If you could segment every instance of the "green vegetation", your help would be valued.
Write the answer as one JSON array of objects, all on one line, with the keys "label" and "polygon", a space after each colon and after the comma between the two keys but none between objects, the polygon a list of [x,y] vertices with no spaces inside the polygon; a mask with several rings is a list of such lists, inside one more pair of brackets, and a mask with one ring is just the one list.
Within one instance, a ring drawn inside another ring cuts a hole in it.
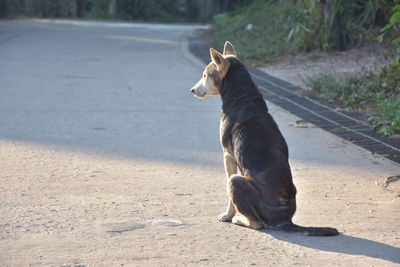
[{"label": "green vegetation", "polygon": [[122,19],[149,20],[159,21],[178,22],[186,21],[185,14],[181,8],[181,1],[177,0],[160,1],[158,0],[66,0],[62,1],[56,0],[34,0],[26,1],[4,0],[3,7],[3,12],[0,12],[4,16],[12,16],[19,15],[50,18],[72,18],[76,17],[80,18],[99,19],[109,19],[113,18]]},{"label": "green vegetation", "polygon": [[[289,5],[276,1],[254,1],[250,5],[232,12],[220,14],[214,17],[215,25],[215,37],[218,45],[222,46],[226,39],[234,43],[241,58],[249,63],[265,62],[283,53],[288,53],[298,51],[307,51],[321,46],[321,43],[315,41],[314,37],[318,32],[320,18],[320,14],[316,2],[311,1],[294,1],[293,5]],[[305,2],[309,3],[308,9]]]},{"label": "green vegetation", "polygon": [[281,54],[304,52],[315,50],[345,50],[360,44],[366,40],[380,40],[387,48],[386,58],[381,62],[390,62],[379,67],[375,73],[368,73],[358,77],[338,78],[329,74],[324,74],[309,78],[307,83],[321,99],[331,104],[365,112],[369,115],[371,124],[381,133],[385,135],[400,133],[400,0],[323,0],[319,1],[303,0],[286,0],[282,1],[262,0],[253,0],[246,6],[228,13],[221,14],[214,16],[214,33],[217,43],[220,47],[227,39],[234,43],[241,58],[248,63],[255,64],[272,60]]},{"label": "green vegetation", "polygon": [[381,42],[385,42],[387,46],[387,53],[386,58],[389,59],[389,63],[380,68],[376,74],[371,73],[360,77],[353,77],[342,79],[337,78],[332,75],[325,74],[319,75],[309,78],[306,82],[308,86],[312,88],[316,92],[318,96],[332,104],[344,106],[351,109],[358,109],[366,112],[371,116],[369,121],[379,132],[385,135],[400,134],[400,1],[396,0],[392,15],[389,23],[381,30],[382,34],[379,38]]},{"label": "green vegetation", "polygon": [[365,112],[369,115],[369,122],[376,128],[378,132],[385,135],[400,134],[400,72],[398,67],[385,66],[379,74],[370,74],[360,77],[356,77],[338,78],[330,74],[322,74],[311,77],[306,80],[306,84],[313,89],[317,96],[331,104],[338,106],[346,107],[347,109]]},{"label": "green vegetation", "polygon": [[338,78],[331,74],[320,74],[307,79],[306,84],[313,89],[317,96],[330,104],[346,108],[353,111],[359,111],[366,112],[369,117],[369,122],[376,128],[378,132],[386,135],[390,135],[400,133],[400,90],[399,83],[396,88],[385,87],[385,82],[381,79],[381,75],[370,74],[363,77],[356,77]]},{"label": "green vegetation", "polygon": [[107,19],[143,20],[148,21],[175,22],[206,22],[215,14],[228,11],[245,4],[247,0],[17,0],[0,0],[0,17],[30,16],[34,17],[57,18],[74,18]]},{"label": "green vegetation", "polygon": [[216,44],[222,45],[225,40],[229,40],[235,43],[242,59],[250,63],[266,62],[283,53],[307,52],[313,50],[342,50],[350,48],[360,43],[367,37],[371,38],[377,30],[385,25],[389,19],[393,0],[327,0],[323,1],[307,0],[287,0],[283,1],[263,0],[251,0],[249,5],[233,11],[214,16]]}]

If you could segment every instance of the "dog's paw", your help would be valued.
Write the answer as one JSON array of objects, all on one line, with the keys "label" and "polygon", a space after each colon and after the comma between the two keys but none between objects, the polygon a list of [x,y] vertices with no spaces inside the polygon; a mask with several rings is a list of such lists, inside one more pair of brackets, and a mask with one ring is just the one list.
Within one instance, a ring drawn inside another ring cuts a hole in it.
[{"label": "dog's paw", "polygon": [[218,215],[217,219],[222,222],[231,222],[232,218],[229,217],[227,213],[223,213],[219,215]]}]

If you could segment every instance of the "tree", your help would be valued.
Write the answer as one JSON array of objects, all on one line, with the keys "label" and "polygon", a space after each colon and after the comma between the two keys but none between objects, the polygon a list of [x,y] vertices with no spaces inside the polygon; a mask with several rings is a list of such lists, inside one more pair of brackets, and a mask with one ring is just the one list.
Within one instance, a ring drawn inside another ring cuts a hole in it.
[{"label": "tree", "polygon": [[109,0],[109,14],[113,17],[117,16],[116,15],[117,5],[117,1],[115,0]]}]

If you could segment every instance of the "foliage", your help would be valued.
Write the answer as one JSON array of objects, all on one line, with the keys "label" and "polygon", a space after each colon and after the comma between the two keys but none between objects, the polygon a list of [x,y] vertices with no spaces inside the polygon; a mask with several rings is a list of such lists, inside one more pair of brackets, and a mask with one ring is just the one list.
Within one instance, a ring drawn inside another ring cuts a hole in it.
[{"label": "foliage", "polygon": [[343,79],[337,79],[334,75],[325,73],[323,74],[317,75],[309,78],[305,81],[307,86],[311,87],[318,95],[329,103],[338,103],[347,107],[354,107],[356,103],[361,103],[362,100],[358,91],[360,81],[355,77],[351,77]]},{"label": "foliage", "polygon": [[393,5],[393,0],[333,0],[333,6],[329,15],[328,22],[325,26],[327,37],[325,47],[335,50],[341,50],[348,49],[362,42],[365,37],[369,37],[374,34],[375,29],[384,26],[389,18],[390,10]]},{"label": "foliage", "polygon": [[396,0],[389,23],[381,30],[382,34],[377,38],[387,45],[387,53],[386,58],[390,64],[383,64],[376,74],[371,73],[360,77],[352,77],[343,79],[339,79],[331,75],[325,74],[319,75],[309,78],[306,82],[317,94],[321,98],[332,104],[344,106],[351,109],[356,109],[368,112],[370,116],[370,122],[374,125],[378,132],[385,135],[400,134],[400,33],[400,0]]},{"label": "foliage", "polygon": [[356,77],[338,78],[331,74],[320,74],[306,79],[306,85],[313,89],[318,97],[333,105],[345,107],[348,109],[366,112],[370,117],[369,121],[379,132],[385,135],[400,133],[400,85],[399,81],[400,77],[396,77],[397,81],[395,87],[387,83],[387,79],[382,79],[386,75],[384,71],[378,74],[370,74],[366,76]]},{"label": "foliage", "polygon": [[119,9],[118,13],[118,17],[124,19],[147,20],[152,20],[168,22],[175,22],[184,21],[183,13],[180,10],[180,2],[182,1],[176,0],[163,1],[155,0],[119,0],[118,3]]},{"label": "foliage", "polygon": [[[360,77],[350,77],[341,79],[328,74],[319,75],[308,79],[307,83],[321,98],[330,103],[355,110],[360,110],[370,113],[372,123],[378,131],[386,135],[400,133],[400,4],[400,0],[328,0],[323,1],[293,0],[280,1],[254,0],[247,6],[228,13],[220,14],[214,17],[214,28],[216,41],[221,47],[227,39],[234,43],[241,58],[248,63],[264,62],[274,58],[282,53],[304,52],[317,49],[348,49],[362,42],[364,38],[375,39],[380,28],[383,28],[379,39],[387,45],[387,54],[376,74],[370,73]],[[382,64],[390,59],[391,64]],[[328,6],[328,2],[333,6]]]},{"label": "foliage", "polygon": [[378,82],[389,96],[378,100],[377,107],[382,115],[381,118],[385,123],[380,128],[380,132],[386,135],[389,135],[400,131],[400,0],[395,0],[395,5],[393,8],[393,13],[389,23],[381,30],[382,34],[379,39],[388,43],[388,56],[391,60],[390,64],[382,68],[382,70],[378,76]]},{"label": "foliage", "polygon": [[112,4],[110,9],[111,0],[12,0],[0,0],[0,17],[17,16],[21,15],[38,17],[45,17],[49,18],[56,17],[65,17],[94,18],[99,19],[110,18],[134,20],[138,20],[170,22],[207,22],[214,14],[227,11],[245,4],[250,0],[114,0],[115,7]]},{"label": "foliage", "polygon": [[386,40],[389,44],[393,49],[389,49],[389,54],[393,59],[392,63],[392,67],[399,67],[400,63],[400,0],[395,0],[395,5],[393,8],[393,13],[388,24],[381,30],[382,34],[377,38],[382,42]]},{"label": "foliage", "polygon": [[385,135],[389,135],[393,134],[400,133],[400,98],[379,98],[377,102],[377,107],[379,112],[377,118],[375,122],[379,132]]},{"label": "foliage", "polygon": [[246,6],[228,13],[219,14],[214,17],[215,38],[220,45],[226,40],[231,40],[237,45],[243,59],[249,63],[253,63],[267,61],[282,53],[305,52],[318,49],[329,50],[339,50],[351,48],[363,41],[366,37],[373,38],[375,29],[383,26],[389,19],[391,7],[393,6],[393,0],[332,0],[333,6],[329,8],[324,2],[329,1],[299,0],[275,1],[270,0],[253,0]]},{"label": "foliage", "polygon": [[227,40],[234,42],[239,52],[240,57],[249,63],[256,63],[262,61],[267,61],[284,52],[307,51],[315,48],[321,45],[313,37],[318,33],[320,12],[315,1],[303,1],[293,2],[293,5],[287,5],[280,2],[272,1],[260,1],[253,1],[250,5],[232,12],[220,14],[214,17],[215,27],[215,35],[217,44],[222,45]]}]

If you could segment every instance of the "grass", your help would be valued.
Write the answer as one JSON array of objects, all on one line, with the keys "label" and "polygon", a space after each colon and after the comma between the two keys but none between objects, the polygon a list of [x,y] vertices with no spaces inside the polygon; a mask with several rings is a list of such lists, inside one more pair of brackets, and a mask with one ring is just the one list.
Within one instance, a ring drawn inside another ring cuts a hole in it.
[{"label": "grass", "polygon": [[392,61],[377,69],[379,74],[369,74],[359,77],[354,77],[343,79],[337,78],[331,75],[324,74],[309,78],[306,82],[308,86],[312,88],[319,97],[335,105],[341,105],[353,110],[356,109],[366,113],[370,116],[369,121],[379,133],[386,135],[400,134],[400,0],[394,0],[395,5],[392,9],[393,13],[388,24],[382,30],[378,40],[386,42],[387,48],[386,57]]},{"label": "grass", "polygon": [[254,1],[253,3],[245,7],[229,13],[225,13],[214,16],[214,35],[217,43],[221,48],[226,40],[228,40],[234,43],[240,58],[249,64],[255,64],[272,60],[282,53],[290,53],[300,51],[307,51],[320,45],[313,37],[317,32],[320,13],[316,5],[308,4],[308,8],[305,8],[304,2],[308,2],[312,3],[316,1],[296,1],[296,4],[292,5],[283,4],[278,1]]},{"label": "grass", "polygon": [[[316,96],[333,105],[347,108],[349,110],[362,112],[367,114],[369,123],[380,133],[387,136],[395,134],[400,134],[400,75],[395,77],[395,81],[391,80],[391,84],[387,84],[387,79],[382,79],[383,73],[377,75],[371,74],[364,76],[355,76],[344,78],[339,78],[330,74],[320,74],[306,79],[306,85],[312,88]],[[400,74],[400,69],[398,69],[398,74]]]},{"label": "grass", "polygon": [[[393,63],[379,69],[378,74],[368,74],[340,79],[330,74],[324,74],[312,77],[307,80],[308,87],[312,87],[317,96],[333,105],[345,107],[350,110],[366,112],[370,118],[370,123],[381,133],[385,135],[400,134],[400,0],[391,1],[387,0],[363,0],[353,1],[336,1],[334,16],[339,16],[342,29],[341,35],[347,43],[355,45],[360,36],[365,36],[374,24],[378,28],[389,12],[393,6],[393,14],[389,24],[381,30],[380,41],[386,39],[386,43],[390,44],[387,49],[389,58],[393,58]],[[235,11],[214,16],[214,34],[217,45],[220,50],[226,40],[231,41],[237,49],[239,58],[248,64],[255,65],[273,60],[282,54],[288,54],[320,50],[328,50],[333,47],[329,29],[332,23],[326,25],[319,1],[312,0],[292,1],[252,0],[246,6]]]},{"label": "grass", "polygon": [[400,134],[400,96],[398,96],[397,99],[384,99],[382,98],[377,100],[377,108],[379,112],[374,122],[379,131],[385,135]]}]

